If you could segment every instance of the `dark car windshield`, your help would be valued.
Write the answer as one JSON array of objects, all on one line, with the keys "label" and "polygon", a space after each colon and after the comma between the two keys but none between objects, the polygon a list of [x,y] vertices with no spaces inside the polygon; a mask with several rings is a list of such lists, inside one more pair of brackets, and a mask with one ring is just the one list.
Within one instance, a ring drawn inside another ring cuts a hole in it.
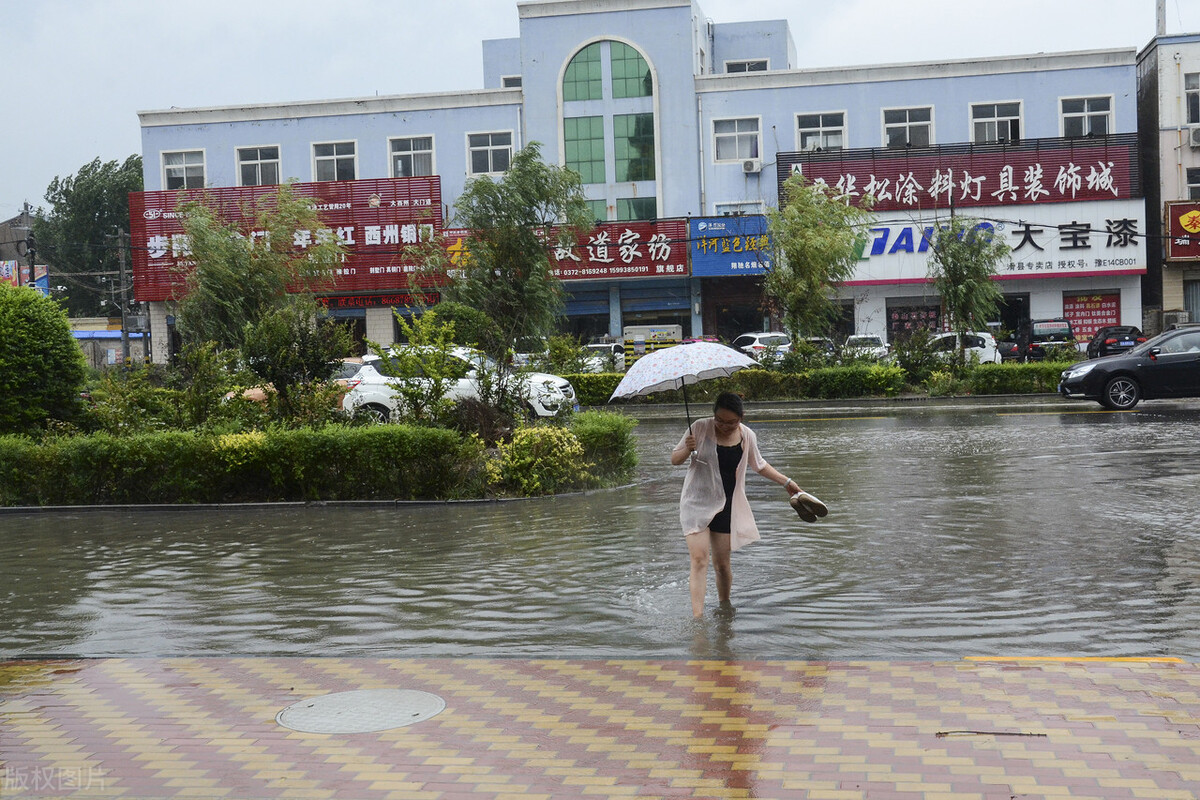
[{"label": "dark car windshield", "polygon": [[1175,331],[1169,331],[1149,339],[1145,342],[1134,347],[1127,351],[1125,355],[1142,355],[1148,352],[1152,348],[1161,346],[1162,342],[1167,339],[1172,337]]}]

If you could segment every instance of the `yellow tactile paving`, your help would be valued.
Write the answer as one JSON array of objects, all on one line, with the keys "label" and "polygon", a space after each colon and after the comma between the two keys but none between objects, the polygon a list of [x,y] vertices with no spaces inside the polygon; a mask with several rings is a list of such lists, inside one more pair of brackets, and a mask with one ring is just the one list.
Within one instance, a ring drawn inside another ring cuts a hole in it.
[{"label": "yellow tactile paving", "polygon": [[[1049,798],[1200,798],[1200,667],[1175,659],[1000,659],[937,663],[507,660],[179,658],[0,663],[0,798],[257,798],[403,800],[612,797],[707,798],[832,798],[996,800],[1018,796]],[[312,734],[277,726],[275,713],[304,697],[363,688],[416,688],[445,698],[444,712],[414,726],[366,734]]]}]

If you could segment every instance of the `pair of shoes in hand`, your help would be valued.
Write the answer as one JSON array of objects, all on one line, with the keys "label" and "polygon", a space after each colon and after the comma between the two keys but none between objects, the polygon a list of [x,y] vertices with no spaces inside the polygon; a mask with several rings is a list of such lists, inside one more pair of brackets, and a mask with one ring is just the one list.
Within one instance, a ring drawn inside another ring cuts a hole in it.
[{"label": "pair of shoes in hand", "polygon": [[789,504],[805,522],[816,522],[818,518],[823,518],[829,513],[826,505],[816,497],[804,491],[800,491],[790,497]]}]

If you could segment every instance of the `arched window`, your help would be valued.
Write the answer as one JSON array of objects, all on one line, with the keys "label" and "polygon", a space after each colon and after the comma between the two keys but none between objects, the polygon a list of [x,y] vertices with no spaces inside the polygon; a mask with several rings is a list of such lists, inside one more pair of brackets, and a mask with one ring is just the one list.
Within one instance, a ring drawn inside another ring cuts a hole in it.
[{"label": "arched window", "polygon": [[602,99],[603,93],[601,42],[596,42],[584,48],[573,58],[566,68],[563,84],[563,96],[565,101],[593,100]]},{"label": "arched window", "polygon": [[656,181],[657,146],[654,104],[645,100],[654,96],[653,75],[647,60],[632,46],[612,39],[587,44],[567,62],[562,81],[563,160],[566,166],[578,172],[591,195],[606,194],[605,198],[590,196],[600,216],[611,208],[617,219],[652,219],[658,216],[656,191],[646,184]]},{"label": "arched window", "polygon": [[649,97],[653,95],[653,86],[651,74],[648,64],[634,48],[619,42],[611,42],[611,58],[613,98]]}]

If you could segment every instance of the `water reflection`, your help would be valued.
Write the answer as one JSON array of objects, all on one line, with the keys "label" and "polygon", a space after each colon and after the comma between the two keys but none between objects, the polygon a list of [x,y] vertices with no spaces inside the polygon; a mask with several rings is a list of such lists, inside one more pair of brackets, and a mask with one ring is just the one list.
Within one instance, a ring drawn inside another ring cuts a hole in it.
[{"label": "water reflection", "polygon": [[1152,404],[1137,414],[1094,414],[1077,405],[1050,409],[931,409],[873,414],[750,408],[766,458],[828,502],[833,512],[819,524],[800,523],[775,486],[752,475],[747,488],[765,539],[734,555],[735,615],[711,614],[695,625],[688,614],[686,549],[676,524],[681,471],[669,467],[666,454],[682,431],[674,419],[648,419],[638,428],[644,462],[639,484],[612,492],[517,503],[379,508],[293,508],[208,511],[92,512],[0,516],[0,655],[306,654],[436,656],[482,655],[728,659],[932,658],[994,653],[1200,656],[1200,508],[1193,499],[1199,456],[1192,444],[1199,415],[1191,405]]}]

